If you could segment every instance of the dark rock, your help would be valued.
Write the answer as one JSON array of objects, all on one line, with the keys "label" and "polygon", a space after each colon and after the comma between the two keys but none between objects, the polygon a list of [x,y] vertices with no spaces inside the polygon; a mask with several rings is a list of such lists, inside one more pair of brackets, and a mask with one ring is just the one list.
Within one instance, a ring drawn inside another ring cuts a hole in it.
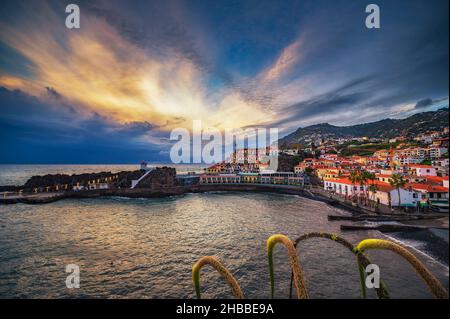
[{"label": "dark rock", "polygon": [[165,167],[158,167],[153,170],[141,181],[139,183],[136,187],[137,188],[160,189],[158,188],[173,187],[175,184],[176,172],[175,168]]}]

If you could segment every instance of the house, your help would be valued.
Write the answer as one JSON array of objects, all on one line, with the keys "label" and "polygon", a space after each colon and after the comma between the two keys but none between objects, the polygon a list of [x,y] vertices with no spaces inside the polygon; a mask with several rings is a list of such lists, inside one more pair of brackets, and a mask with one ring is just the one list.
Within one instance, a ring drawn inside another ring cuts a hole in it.
[{"label": "house", "polygon": [[320,156],[321,159],[325,159],[335,161],[338,157],[338,155],[337,154],[333,154],[325,153]]},{"label": "house", "polygon": [[390,169],[381,169],[380,172],[380,174],[389,175],[401,173],[399,171]]},{"label": "house", "polygon": [[391,179],[392,179],[392,175],[390,174],[376,174],[376,179],[381,182],[390,183]]},{"label": "house", "polygon": [[240,176],[237,174],[218,174],[214,175],[210,174],[204,174],[200,176],[200,184],[233,184],[240,183]]},{"label": "house", "polygon": [[304,178],[301,176],[297,176],[292,172],[272,172],[274,173],[266,174],[261,174],[260,178],[260,182],[263,184],[267,184],[288,185],[303,186],[304,182]]},{"label": "house", "polygon": [[427,184],[417,183],[411,183],[406,186],[421,193],[421,197],[420,195],[422,206],[428,206],[428,205],[436,207],[441,211],[448,212],[449,208],[449,189],[443,186],[435,186]]},{"label": "house", "polygon": [[410,156],[399,155],[395,155],[393,158],[395,162],[402,166],[406,165],[415,164],[420,164],[423,160],[423,158],[416,157]]},{"label": "house", "polygon": [[341,176],[343,172],[343,170],[336,168],[330,168],[327,167],[323,168],[317,168],[316,170],[316,174],[321,180],[328,179],[337,178]]},{"label": "house", "polygon": [[432,166],[436,168],[437,167],[448,167],[449,165],[449,159],[447,158],[443,158],[439,159],[433,159],[432,162]]},{"label": "house", "polygon": [[378,203],[391,207],[417,207],[420,203],[420,199],[419,192],[415,191],[410,188],[401,188],[397,189],[391,186],[390,184],[381,182],[383,183],[377,183],[375,191],[373,192],[369,190],[369,199]]},{"label": "house", "polygon": [[[375,186],[375,191],[371,191],[368,185],[353,184],[348,178],[344,178],[340,179],[330,179],[324,181],[324,189],[346,197],[358,197],[365,196],[365,192],[367,191],[369,200],[391,207],[415,207],[419,204],[419,193],[409,188],[401,188],[397,190],[388,183],[379,181],[374,181],[368,184]],[[400,201],[399,198],[399,193],[400,195]]]},{"label": "house", "polygon": [[411,175],[407,175],[403,178],[409,183],[426,183],[427,179],[427,177],[433,177],[431,176],[423,176]]},{"label": "house", "polygon": [[283,153],[285,154],[294,156],[299,154],[299,150],[297,149],[283,149],[282,152]]},{"label": "house", "polygon": [[360,196],[364,194],[364,187],[359,184],[354,184],[347,178],[338,178],[334,179],[324,179],[324,189],[326,190],[342,196],[349,197]]},{"label": "house", "polygon": [[448,212],[449,210],[449,189],[445,187],[441,186],[431,186],[428,190],[428,199],[430,203],[431,207],[432,206],[438,207],[440,211],[444,212]]},{"label": "house", "polygon": [[436,170],[433,166],[427,165],[416,164],[412,164],[410,165],[405,165],[406,171],[407,169],[408,174],[419,176],[437,176]]},{"label": "house", "polygon": [[225,168],[225,165],[221,163],[217,163],[205,169],[205,172],[208,174],[218,174],[224,172]]},{"label": "house", "polygon": [[441,158],[444,154],[448,153],[448,148],[438,147],[430,147],[426,150],[426,154],[428,158],[434,159]]},{"label": "house", "polygon": [[442,148],[446,148],[446,150],[449,146],[449,138],[447,137],[445,138],[437,138],[433,140],[432,145],[432,146]]},{"label": "house", "polygon": [[375,157],[368,157],[364,163],[365,164],[373,165],[378,166],[383,166],[387,163],[386,162],[383,158]]},{"label": "house", "polygon": [[259,183],[259,174],[257,173],[240,173],[240,179],[241,183]]},{"label": "house", "polygon": [[[448,177],[434,176],[425,176],[424,178],[424,182],[427,184],[437,186],[441,186],[445,187],[445,181],[449,182],[448,181]],[[447,187],[448,189],[448,186]]]}]

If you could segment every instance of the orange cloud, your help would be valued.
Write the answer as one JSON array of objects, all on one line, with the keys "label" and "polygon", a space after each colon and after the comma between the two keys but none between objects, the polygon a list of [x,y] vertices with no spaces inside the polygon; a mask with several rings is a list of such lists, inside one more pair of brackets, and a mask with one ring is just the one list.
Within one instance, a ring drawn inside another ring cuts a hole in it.
[{"label": "orange cloud", "polygon": [[[265,112],[255,103],[247,101],[237,92],[225,92],[219,101],[210,101],[204,87],[205,77],[189,60],[179,56],[155,57],[123,37],[110,25],[102,19],[84,14],[81,29],[68,30],[62,25],[58,28],[53,27],[61,22],[52,10],[47,7],[46,24],[41,21],[33,21],[44,27],[36,28],[32,21],[19,26],[1,25],[0,37],[3,41],[32,62],[30,69],[33,76],[25,79],[9,75],[0,75],[0,85],[13,89],[19,89],[44,99],[45,87],[51,87],[70,103],[88,116],[94,112],[120,123],[139,121],[147,121],[168,130],[176,126],[190,127],[194,119],[202,120],[204,124],[221,128],[255,125],[264,121],[271,115]],[[41,13],[37,19],[43,18]]]}]

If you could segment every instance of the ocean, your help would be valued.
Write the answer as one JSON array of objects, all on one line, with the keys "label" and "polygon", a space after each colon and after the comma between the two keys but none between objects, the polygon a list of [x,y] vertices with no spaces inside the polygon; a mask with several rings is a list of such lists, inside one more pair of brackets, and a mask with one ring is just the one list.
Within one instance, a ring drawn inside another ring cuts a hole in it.
[{"label": "ocean", "polygon": [[[265,244],[268,236],[279,233],[286,234],[292,239],[311,231],[335,232],[355,244],[364,238],[387,238],[377,231],[340,232],[340,222],[328,222],[327,214],[346,214],[346,212],[323,203],[298,196],[263,193],[214,192],[152,199],[132,199],[116,197],[93,199],[65,200],[43,205],[14,204],[0,206],[0,298],[195,298],[191,277],[191,267],[203,255],[216,255],[236,278],[248,298],[270,298],[268,265]],[[323,239],[311,239],[300,244],[298,250],[311,298],[360,298],[359,276],[354,256],[344,248],[331,241]],[[380,267],[381,276],[393,298],[431,298],[427,288],[406,261],[388,251],[369,251],[370,260]],[[448,261],[434,255],[422,242],[416,243],[410,238],[403,238],[399,235],[394,238],[411,245],[411,250],[419,257],[448,289]],[[25,170],[33,174],[55,172],[80,172],[88,166],[80,168],[63,166],[17,168],[8,171],[1,167],[1,184],[21,184],[26,177]],[[204,298],[231,298],[229,287],[211,267],[207,266],[201,270],[202,294]],[[286,250],[281,246],[275,248],[276,298],[285,298],[289,296],[290,269]],[[80,267],[80,289],[68,289],[65,283],[67,275],[65,269],[70,263]],[[105,166],[91,169],[123,170],[126,166]],[[369,289],[369,298],[376,298],[374,291]]]},{"label": "ocean", "polygon": [[[130,171],[140,169],[140,164],[103,164],[89,165],[71,164],[61,165],[57,164],[37,165],[4,165],[0,165],[0,186],[9,185],[23,185],[30,177],[35,175],[56,174],[68,174],[68,175],[85,173],[108,172],[108,171],[115,172],[130,170]],[[202,164],[148,164],[151,166],[155,166],[160,167],[165,166],[176,167],[177,173],[181,174],[193,171],[199,173],[203,172],[203,169],[208,166]]]}]

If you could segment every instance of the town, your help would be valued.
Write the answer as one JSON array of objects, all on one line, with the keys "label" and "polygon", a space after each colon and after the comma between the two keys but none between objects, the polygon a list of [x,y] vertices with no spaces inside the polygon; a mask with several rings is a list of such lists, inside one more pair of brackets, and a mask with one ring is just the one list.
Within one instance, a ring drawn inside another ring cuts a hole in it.
[{"label": "town", "polygon": [[[380,212],[407,211],[429,211],[448,212],[449,172],[448,143],[448,126],[441,131],[430,131],[412,139],[401,136],[386,140],[363,137],[359,138],[326,139],[322,137],[310,143],[308,147],[280,148],[278,152],[282,162],[283,157],[301,158],[291,171],[277,172],[267,170],[267,164],[258,163],[258,155],[266,150],[242,149],[237,151],[230,162],[219,163],[205,169],[205,174],[200,176],[200,184],[228,184],[245,183],[281,185],[293,185],[309,188],[326,196],[330,196]],[[348,145],[343,151],[339,151],[339,146]],[[346,155],[350,149],[354,154]],[[371,153],[366,150],[377,149]],[[385,145],[389,148],[379,148]]]}]

